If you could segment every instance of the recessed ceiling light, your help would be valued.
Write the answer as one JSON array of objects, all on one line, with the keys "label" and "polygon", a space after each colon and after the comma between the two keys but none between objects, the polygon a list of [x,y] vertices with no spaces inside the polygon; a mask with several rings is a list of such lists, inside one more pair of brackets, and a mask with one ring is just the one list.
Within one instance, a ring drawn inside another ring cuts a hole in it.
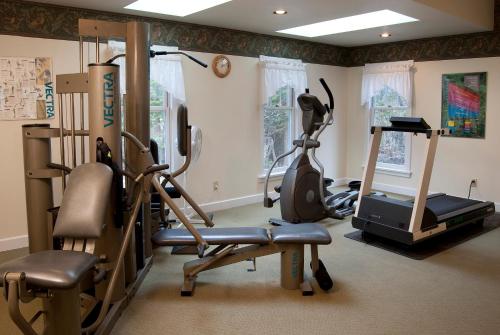
[{"label": "recessed ceiling light", "polygon": [[391,36],[391,34],[387,32],[383,32],[385,33],[381,33],[379,36],[382,38],[387,38]]},{"label": "recessed ceiling light", "polygon": [[278,9],[273,12],[273,13],[277,15],[283,15],[287,14],[287,11],[283,9]]},{"label": "recessed ceiling light", "polygon": [[186,16],[213,7],[223,4],[232,0],[205,0],[201,1],[197,0],[137,0],[124,8],[129,9],[176,16]]},{"label": "recessed ceiling light", "polygon": [[409,22],[420,21],[417,19],[386,9],[378,11],[352,16],[306,25],[278,31],[276,32],[294,35],[309,37],[313,37],[336,34],[345,32],[354,31]]}]

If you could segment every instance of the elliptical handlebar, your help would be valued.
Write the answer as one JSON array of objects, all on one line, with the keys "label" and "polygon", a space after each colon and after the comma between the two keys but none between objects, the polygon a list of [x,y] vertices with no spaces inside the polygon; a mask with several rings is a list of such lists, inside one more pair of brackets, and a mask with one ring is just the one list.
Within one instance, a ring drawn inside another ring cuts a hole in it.
[{"label": "elliptical handlebar", "polygon": [[[268,192],[268,186],[272,171],[278,162],[285,157],[292,154],[299,148],[299,144],[294,144],[291,150],[279,156],[273,163],[269,169],[266,174],[264,185],[264,207],[268,208],[272,208],[274,203],[278,200],[279,200],[279,198],[275,199],[270,198]],[[303,133],[300,137],[301,139],[305,137],[307,141],[307,136]]]},{"label": "elliptical handlebar", "polygon": [[328,96],[329,100],[329,109],[332,110],[334,109],[334,100],[333,95],[330,89],[326,83],[326,81],[322,78],[318,79],[325,90]]}]

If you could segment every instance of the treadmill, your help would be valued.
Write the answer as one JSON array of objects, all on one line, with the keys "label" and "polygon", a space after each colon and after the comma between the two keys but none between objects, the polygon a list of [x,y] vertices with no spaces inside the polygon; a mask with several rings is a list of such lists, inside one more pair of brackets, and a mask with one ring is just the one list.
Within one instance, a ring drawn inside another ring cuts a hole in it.
[{"label": "treadmill", "polygon": [[[369,154],[360,191],[359,202],[352,220],[353,227],[368,233],[409,245],[415,244],[432,237],[468,224],[482,224],[485,217],[495,214],[495,206],[493,202],[487,201],[480,201],[452,196],[441,193],[427,196],[428,192],[435,155],[439,136],[449,134],[449,129],[440,129],[434,130],[427,124],[423,118],[411,117],[390,117],[391,127],[371,127],[371,141]],[[415,135],[423,134],[427,137],[426,156],[415,199],[406,201],[371,194],[372,185],[382,134],[390,131],[414,133]]]}]

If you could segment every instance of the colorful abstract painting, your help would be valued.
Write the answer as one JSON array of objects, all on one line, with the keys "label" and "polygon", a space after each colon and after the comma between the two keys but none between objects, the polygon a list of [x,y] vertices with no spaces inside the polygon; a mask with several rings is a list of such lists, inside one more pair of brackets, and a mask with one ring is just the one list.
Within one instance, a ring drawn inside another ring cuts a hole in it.
[{"label": "colorful abstract painting", "polygon": [[442,116],[441,121],[442,127],[450,129],[450,136],[458,137],[481,138],[485,138],[486,110],[487,72],[480,72],[478,73],[444,74],[442,77]]}]

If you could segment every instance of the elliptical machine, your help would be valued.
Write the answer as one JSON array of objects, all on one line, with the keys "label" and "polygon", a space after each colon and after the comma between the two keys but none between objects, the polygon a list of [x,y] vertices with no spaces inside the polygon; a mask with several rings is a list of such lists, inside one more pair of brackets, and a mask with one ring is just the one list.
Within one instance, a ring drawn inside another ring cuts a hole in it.
[{"label": "elliptical machine", "polygon": [[[292,149],[278,157],[273,163],[266,176],[264,190],[264,207],[272,208],[276,201],[280,200],[282,219],[271,218],[269,222],[274,225],[280,225],[291,223],[313,222],[326,218],[342,219],[354,212],[353,206],[359,195],[359,190],[354,189],[334,195],[328,191],[327,187],[333,183],[332,179],[324,178],[324,167],[315,155],[316,148],[320,147],[319,137],[326,127],[333,123],[334,98],[326,82],[321,77],[320,82],[328,95],[329,99],[329,105],[323,105],[316,96],[310,94],[308,89],[296,99],[302,111],[302,122],[303,132],[299,139],[293,141]],[[281,159],[294,153],[300,147],[303,151],[296,157],[285,173],[281,185],[274,188],[276,192],[280,194],[279,198],[271,199],[268,194],[268,184],[272,170]],[[310,150],[311,157],[319,168],[319,171],[312,166],[308,154]]]}]

